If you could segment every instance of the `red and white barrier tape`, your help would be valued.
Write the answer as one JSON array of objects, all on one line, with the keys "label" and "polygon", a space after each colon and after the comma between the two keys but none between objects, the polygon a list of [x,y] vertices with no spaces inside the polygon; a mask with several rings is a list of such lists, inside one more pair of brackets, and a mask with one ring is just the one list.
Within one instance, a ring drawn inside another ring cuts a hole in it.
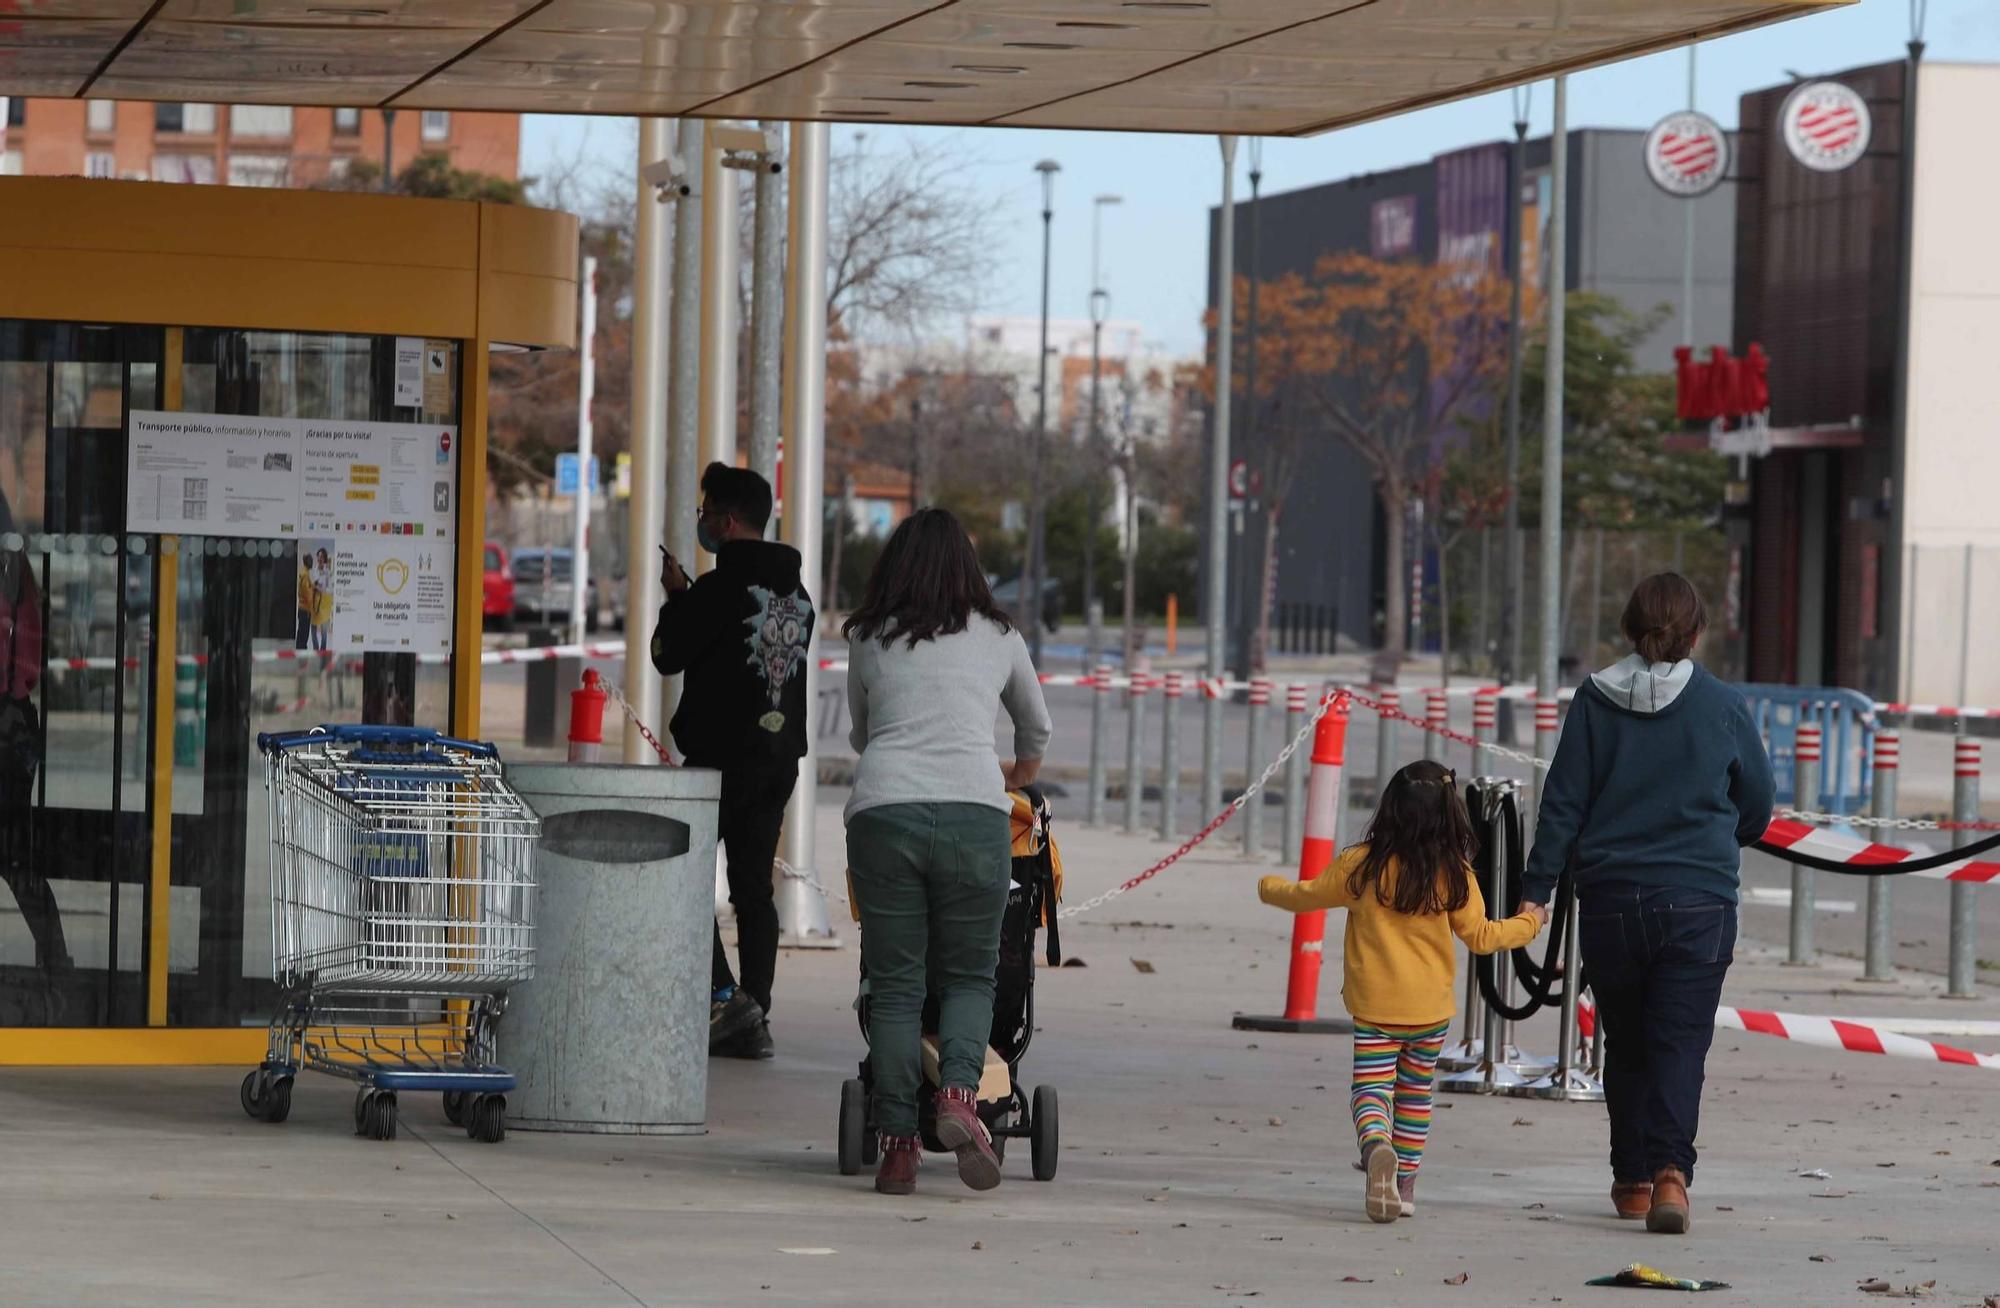
[{"label": "red and white barrier tape", "polygon": [[[1820,829],[1790,818],[1778,818],[1772,822],[1763,837],[1764,842],[1786,849],[1859,868],[1890,865],[1925,856],[1909,849],[1867,841],[1835,831]],[[1913,877],[1977,883],[1990,882],[2000,877],[2000,862],[1973,857],[1905,874]]]},{"label": "red and white barrier tape", "polygon": [[[2000,1070],[2000,1054],[1982,1054],[1845,1019],[1721,1006],[1716,1012],[1715,1028],[1770,1036],[1816,1047]],[[1593,1004],[1579,1003],[1579,1025],[1585,1037],[1593,1036],[1596,1017]]]}]

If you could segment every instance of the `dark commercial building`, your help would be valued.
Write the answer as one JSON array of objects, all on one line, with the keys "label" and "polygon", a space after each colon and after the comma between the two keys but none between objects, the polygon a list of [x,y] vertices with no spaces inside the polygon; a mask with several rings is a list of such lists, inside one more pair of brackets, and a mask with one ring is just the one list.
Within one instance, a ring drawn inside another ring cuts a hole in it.
[{"label": "dark commercial building", "polygon": [[[1239,197],[1235,220],[1236,274],[1267,282],[1292,272],[1307,274],[1325,254],[1340,252],[1434,260],[1505,274],[1512,265],[1507,258],[1509,143],[1497,141],[1439,155],[1424,163],[1265,197],[1255,206]],[[1640,348],[1640,364],[1667,373],[1680,338],[1686,203],[1695,204],[1697,231],[1693,318],[1696,343],[1730,342],[1731,272],[1736,196],[1728,185],[1690,203],[1661,193],[1646,176],[1642,131],[1582,129],[1569,135],[1568,283],[1572,289],[1603,292],[1639,313],[1670,303],[1675,311]],[[1336,614],[1340,637],[1361,646],[1380,643],[1384,598],[1382,516],[1368,465],[1328,428],[1310,433],[1282,515],[1270,600],[1285,620]],[[1516,215],[1520,259],[1534,285],[1545,285],[1550,143],[1544,138],[1527,141]],[[1260,528],[1251,525],[1231,538],[1232,594],[1246,594],[1241,543],[1260,539]],[[1209,309],[1213,308],[1219,206],[1210,215]],[[1245,449],[1245,408],[1240,393],[1232,413],[1232,448]]]}]

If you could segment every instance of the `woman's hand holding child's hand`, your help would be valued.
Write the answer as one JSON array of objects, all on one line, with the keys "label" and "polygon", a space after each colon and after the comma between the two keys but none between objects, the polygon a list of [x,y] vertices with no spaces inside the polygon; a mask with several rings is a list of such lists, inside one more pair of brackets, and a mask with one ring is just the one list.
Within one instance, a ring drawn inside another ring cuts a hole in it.
[{"label": "woman's hand holding child's hand", "polygon": [[1550,911],[1546,905],[1535,904],[1524,901],[1517,907],[1517,915],[1528,914],[1535,917],[1538,924],[1537,928],[1538,932],[1547,927],[1550,919]]}]

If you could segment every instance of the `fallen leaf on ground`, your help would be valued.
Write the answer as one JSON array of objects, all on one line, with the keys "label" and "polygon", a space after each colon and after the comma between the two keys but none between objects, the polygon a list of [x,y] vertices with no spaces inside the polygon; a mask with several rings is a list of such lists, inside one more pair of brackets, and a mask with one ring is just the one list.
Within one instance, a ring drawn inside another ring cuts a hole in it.
[{"label": "fallen leaf on ground", "polygon": [[[1362,1278],[1351,1275],[1346,1275],[1341,1278],[1343,1283],[1352,1283],[1369,1284],[1373,1283],[1373,1278]],[[1989,1300],[1989,1305],[1994,1304],[1995,1300]]]},{"label": "fallen leaf on ground", "polygon": [[1733,1206],[1719,1205],[1715,1207],[1717,1212],[1731,1212],[1735,1211]]},{"label": "fallen leaf on ground", "polygon": [[1817,1168],[1809,1170],[1804,1170],[1796,1173],[1801,1179],[1830,1180],[1832,1175],[1824,1169]]},{"label": "fallen leaf on ground", "polygon": [[1861,1281],[1857,1286],[1857,1290],[1863,1293],[1878,1294],[1887,1294],[1893,1292],[1893,1288],[1888,1282],[1878,1279]]},{"label": "fallen leaf on ground", "polygon": [[1458,1286],[1466,1284],[1469,1280],[1469,1274],[1463,1271],[1453,1276],[1444,1279],[1444,1283],[1448,1285]]},{"label": "fallen leaf on ground", "polygon": [[984,1246],[982,1241],[975,1241],[970,1248],[974,1251],[983,1251],[985,1246]]},{"label": "fallen leaf on ground", "polygon": [[1144,959],[1132,958],[1131,962],[1136,971],[1145,974],[1153,974],[1156,970],[1152,963]]},{"label": "fallen leaf on ground", "polygon": [[1812,1193],[1809,1197],[1817,1199],[1843,1199],[1849,1197],[1849,1192],[1842,1191],[1840,1192],[1820,1192]]},{"label": "fallen leaf on ground", "polygon": [[1274,1116],[1268,1119],[1270,1127],[1282,1127],[1284,1124],[1284,1119],[1280,1117]]},{"label": "fallen leaf on ground", "polygon": [[1512,1125],[1517,1127],[1530,1126],[1534,1124],[1531,1119],[1517,1118],[1513,1120]]},{"label": "fallen leaf on ground", "polygon": [[1821,1254],[1814,1254],[1809,1256],[1809,1261],[1820,1263],[1831,1263],[1834,1261],[1829,1255]]}]

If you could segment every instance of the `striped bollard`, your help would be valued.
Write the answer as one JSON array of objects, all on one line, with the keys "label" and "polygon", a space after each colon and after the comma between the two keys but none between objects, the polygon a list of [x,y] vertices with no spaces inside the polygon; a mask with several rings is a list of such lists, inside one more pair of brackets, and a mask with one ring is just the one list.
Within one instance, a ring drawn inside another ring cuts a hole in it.
[{"label": "striped bollard", "polygon": [[1184,695],[1184,674],[1178,671],[1168,671],[1163,678],[1164,693],[1161,780],[1161,808],[1159,822],[1159,839],[1170,842],[1177,834],[1177,813],[1180,783],[1180,770],[1178,733],[1181,701]]},{"label": "striped bollard", "polygon": [[[1977,936],[1975,888],[1972,882],[1954,881],[1950,884],[1950,923],[1947,997],[1972,998],[1976,996]],[[1955,740],[1954,757],[1953,820],[1959,823],[1976,823],[1979,819],[1979,800],[1982,748],[1979,741],[1961,733]],[[1962,828],[1954,833],[1954,848],[1974,842],[1981,833]],[[1962,718],[1959,731],[1965,731]]]},{"label": "striped bollard", "polygon": [[1443,762],[1446,757],[1447,738],[1442,734],[1442,729],[1449,726],[1449,703],[1446,690],[1439,688],[1428,688],[1425,693],[1426,703],[1423,757],[1429,760]]},{"label": "striped bollard", "polygon": [[[1288,762],[1285,786],[1284,824],[1279,861],[1286,859],[1289,851],[1299,847],[1304,835],[1308,755],[1304,748],[1295,749]],[[1285,739],[1288,743],[1295,739],[1305,724],[1309,703],[1309,689],[1303,682],[1287,685],[1286,696]]]},{"label": "striped bollard", "polygon": [[1376,802],[1377,806],[1396,770],[1396,735],[1399,722],[1390,714],[1400,711],[1400,694],[1393,685],[1379,689],[1378,698],[1382,708],[1377,717]]},{"label": "striped bollard", "polygon": [[[1245,783],[1246,789],[1261,774],[1265,761],[1263,757],[1263,727],[1271,697],[1272,681],[1259,677],[1250,680],[1248,696],[1248,720]],[[1247,857],[1258,858],[1262,851],[1264,796],[1260,793],[1249,797],[1243,812],[1242,849]]]},{"label": "striped bollard", "polygon": [[1106,752],[1105,730],[1107,723],[1106,698],[1113,688],[1112,670],[1108,664],[1099,662],[1091,677],[1092,690],[1088,774],[1088,791],[1085,816],[1086,824],[1094,826],[1102,824],[1104,817],[1104,794],[1106,786]]},{"label": "striped bollard", "polygon": [[1135,670],[1130,672],[1127,702],[1127,751],[1125,775],[1124,832],[1135,835],[1140,831],[1145,785],[1143,754],[1143,726],[1145,698],[1150,686],[1150,678]]},{"label": "striped bollard", "polygon": [[1475,692],[1473,707],[1473,736],[1478,743],[1474,748],[1473,769],[1475,777],[1492,776],[1494,771],[1492,747],[1497,739],[1498,717],[1498,688],[1483,688]]},{"label": "striped bollard", "polygon": [[[1337,848],[1345,743],[1349,714],[1344,695],[1320,717],[1314,736],[1304,834],[1300,845],[1299,880],[1311,881],[1330,868]],[[1322,962],[1326,912],[1322,910],[1295,915],[1285,1010],[1282,1017],[1235,1015],[1234,1029],[1306,1033],[1352,1033],[1353,1023],[1345,1019],[1319,1019],[1316,1010]]]},{"label": "striped bollard", "polygon": [[[1866,898],[1866,936],[1864,980],[1889,982],[1894,975],[1891,935],[1891,889],[1894,878],[1887,876],[1867,877]],[[1900,735],[1894,730],[1877,730],[1873,744],[1871,790],[1871,815],[1879,820],[1892,820],[1897,816],[1900,761]]]},{"label": "striped bollard", "polygon": [[[1560,700],[1554,694],[1545,698],[1537,695],[1534,701],[1535,727],[1535,758],[1544,762],[1552,761],[1558,744],[1561,725]],[[1531,814],[1538,816],[1540,798],[1542,793],[1545,769],[1538,767],[1533,770]],[[1524,837],[1532,848],[1533,824],[1529,823]]]},{"label": "striped bollard", "polygon": [[[1796,966],[1813,965],[1816,961],[1816,948],[1814,939],[1816,890],[1813,869],[1793,863],[1791,870],[1791,895],[1788,964]],[[1817,723],[1801,721],[1796,728],[1793,795],[1795,807],[1815,812],[1819,807],[1823,731]]]}]

